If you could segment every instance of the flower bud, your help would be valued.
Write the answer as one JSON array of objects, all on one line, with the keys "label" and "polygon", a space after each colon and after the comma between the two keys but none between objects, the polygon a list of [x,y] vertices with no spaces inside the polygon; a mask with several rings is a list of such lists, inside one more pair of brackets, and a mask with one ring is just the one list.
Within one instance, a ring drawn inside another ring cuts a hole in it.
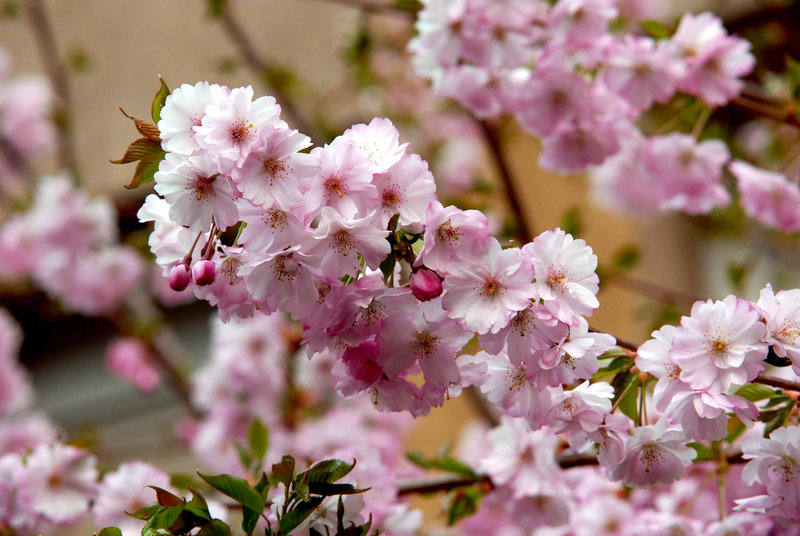
[{"label": "flower bud", "polygon": [[192,276],[195,283],[199,286],[204,286],[212,284],[214,282],[216,273],[216,266],[214,262],[209,260],[200,260],[195,263],[192,268]]},{"label": "flower bud", "polygon": [[186,289],[191,281],[191,274],[189,268],[186,264],[178,264],[172,268],[169,274],[168,279],[170,287],[175,291],[179,292]]},{"label": "flower bud", "polygon": [[442,281],[438,274],[425,268],[421,268],[412,274],[409,282],[413,294],[419,301],[429,301],[441,295],[443,290]]}]

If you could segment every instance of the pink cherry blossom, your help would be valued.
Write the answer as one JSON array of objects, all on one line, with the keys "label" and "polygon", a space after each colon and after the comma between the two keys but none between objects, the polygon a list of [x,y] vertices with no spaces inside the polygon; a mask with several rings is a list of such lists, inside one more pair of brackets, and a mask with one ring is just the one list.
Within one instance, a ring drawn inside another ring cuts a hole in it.
[{"label": "pink cherry blossom", "polygon": [[532,284],[533,268],[529,261],[517,247],[503,251],[498,241],[493,240],[485,256],[455,268],[445,278],[443,284],[445,291],[441,302],[450,317],[455,319],[468,329],[481,333],[491,332],[495,333],[507,325],[516,312],[528,307],[532,299],[536,299],[536,287]]},{"label": "pink cherry blossom", "polygon": [[761,290],[757,305],[766,323],[767,331],[763,340],[769,344],[778,357],[788,357],[791,361],[794,372],[800,375],[800,289],[784,290],[774,293],[770,284]]},{"label": "pink cherry blossom", "polygon": [[154,363],[154,359],[144,342],[137,338],[128,337],[114,340],[106,352],[106,363],[109,369],[113,374],[122,378],[129,382],[143,393],[152,393],[160,383],[160,374]]},{"label": "pink cherry blossom", "polygon": [[740,202],[748,216],[768,226],[787,232],[795,232],[800,230],[800,189],[796,183],[788,181],[785,175],[761,169],[743,161],[736,160],[727,167],[737,180],[738,189],[741,195]]},{"label": "pink cherry blossom", "polygon": [[735,385],[741,385],[755,378],[764,367],[763,361],[767,352],[767,346],[761,341],[766,331],[766,327],[751,304],[731,295],[720,301],[695,302],[690,317],[683,317],[680,326],[673,336],[670,357],[681,369],[680,378],[694,388],[720,394]]},{"label": "pink cherry blossom", "polygon": [[625,484],[631,486],[652,487],[659,483],[670,483],[682,477],[684,470],[697,455],[696,451],[686,445],[687,439],[679,429],[667,429],[665,420],[659,420],[656,424],[634,428],[633,435],[628,438],[625,448],[626,452],[624,457],[617,466],[610,469],[609,476],[614,480],[620,480]]}]

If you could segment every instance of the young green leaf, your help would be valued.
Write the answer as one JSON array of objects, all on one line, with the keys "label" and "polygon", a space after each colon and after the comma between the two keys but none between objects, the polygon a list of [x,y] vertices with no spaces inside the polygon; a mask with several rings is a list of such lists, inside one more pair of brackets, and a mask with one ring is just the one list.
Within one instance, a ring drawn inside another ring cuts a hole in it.
[{"label": "young green leaf", "polygon": [[218,519],[214,519],[202,527],[199,532],[197,532],[196,536],[231,536],[231,529],[226,523]]},{"label": "young green leaf", "polygon": [[351,464],[338,459],[326,459],[317,463],[305,472],[308,482],[334,482],[348,474],[354,468],[356,461]]},{"label": "young green leaf", "polygon": [[224,474],[214,476],[210,475],[206,475],[198,472],[198,475],[211,486],[222,493],[232,498],[241,504],[247,509],[249,509],[260,515],[264,507],[264,502],[261,497],[260,493],[250,486],[244,479],[230,475]]},{"label": "young green leaf", "polygon": [[184,503],[178,505],[162,507],[156,514],[149,518],[144,528],[156,531],[159,529],[171,529],[183,512],[184,508]]},{"label": "young green leaf", "polygon": [[164,105],[167,97],[170,93],[170,90],[161,76],[159,76],[160,86],[155,96],[151,106],[151,117],[156,124],[161,120],[160,112]]},{"label": "young green leaf", "polygon": [[122,533],[120,529],[116,527],[107,527],[94,534],[94,536],[122,536]]},{"label": "young green leaf", "polygon": [[315,497],[309,501],[300,503],[297,507],[291,510],[281,517],[279,523],[279,530],[281,534],[285,534],[287,535],[311,515],[316,508],[321,504],[323,497]]},{"label": "young green leaf", "polygon": [[775,390],[763,384],[750,383],[743,386],[736,390],[734,394],[741,396],[750,401],[753,402],[759,401],[770,397],[776,394]]},{"label": "young green leaf", "polygon": [[465,488],[456,492],[451,502],[447,512],[447,524],[451,526],[461,519],[474,513],[477,509],[483,495],[481,491],[476,488]]},{"label": "young green leaf", "polygon": [[147,520],[160,510],[163,507],[156,502],[143,506],[134,512],[125,512],[128,516],[133,517],[138,519]]},{"label": "young green leaf", "polygon": [[248,435],[250,448],[253,455],[259,460],[263,460],[267,452],[269,445],[269,432],[266,426],[257,418],[253,420],[253,421],[249,429]]}]

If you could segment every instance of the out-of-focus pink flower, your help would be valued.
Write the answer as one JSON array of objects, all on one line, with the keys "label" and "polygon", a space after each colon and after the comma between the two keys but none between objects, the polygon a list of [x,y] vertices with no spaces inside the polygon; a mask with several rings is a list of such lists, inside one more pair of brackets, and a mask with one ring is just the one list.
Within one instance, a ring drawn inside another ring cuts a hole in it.
[{"label": "out-of-focus pink flower", "polygon": [[140,339],[129,337],[115,340],[109,347],[106,353],[106,364],[112,373],[128,381],[144,393],[151,393],[158,385],[161,379],[158,370],[154,365],[151,354],[147,347]]}]

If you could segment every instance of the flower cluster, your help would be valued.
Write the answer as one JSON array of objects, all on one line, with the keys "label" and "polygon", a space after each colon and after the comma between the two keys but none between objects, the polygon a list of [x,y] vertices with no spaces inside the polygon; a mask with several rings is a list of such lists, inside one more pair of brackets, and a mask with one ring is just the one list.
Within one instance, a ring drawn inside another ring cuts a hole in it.
[{"label": "flower cluster", "polygon": [[638,25],[618,23],[638,16],[626,2],[577,0],[508,2],[499,3],[482,0],[426,0],[416,23],[418,34],[409,45],[418,74],[431,80],[436,94],[454,99],[481,119],[505,113],[512,115],[524,129],[542,139],[541,166],[563,172],[579,172],[598,165],[592,176],[601,196],[623,205],[700,214],[729,203],[730,196],[722,185],[723,167],[730,158],[726,144],[717,139],[699,143],[694,137],[677,133],[647,137],[635,122],[656,103],[665,103],[678,94],[692,95],[710,107],[722,106],[738,95],[744,85],[740,77],[749,73],[755,63],[747,41],[728,35],[719,18],[710,13],[684,14],[672,36],[658,39],[637,33]]},{"label": "flower cluster", "polygon": [[53,97],[50,88],[43,78],[38,76],[10,76],[10,60],[4,49],[0,48],[0,190],[7,195],[18,195],[25,179],[25,162],[39,156],[52,146],[56,131],[50,117]]},{"label": "flower cluster", "polygon": [[[486,217],[478,211],[446,207],[436,200],[434,182],[425,162],[399,142],[398,130],[385,118],[352,127],[329,144],[304,153],[309,138],[289,128],[279,119],[279,109],[272,98],[251,99],[250,88],[229,89],[203,82],[179,87],[166,99],[158,126],[166,156],[154,178],[157,195],[148,196],[139,218],[156,223],[149,243],[173,288],[182,290],[192,282],[196,294],[217,306],[223,320],[281,311],[304,323],[303,342],[308,356],[330,355],[334,359],[339,391],[346,395],[369,391],[377,407],[422,415],[473,382],[487,362],[454,358],[476,333],[502,355],[507,339],[521,347],[514,337],[536,337],[535,349],[548,352],[546,384],[553,386],[552,405],[560,403],[561,384],[591,377],[593,359],[614,343],[611,337],[589,336],[583,318],[597,308],[596,258],[585,244],[560,230],[545,233],[529,245],[504,249],[490,233]],[[512,357],[519,366],[537,358],[526,352]],[[528,331],[531,322],[547,324],[544,335]],[[221,232],[234,227],[236,238],[226,241]],[[408,379],[421,372],[425,379],[421,387]],[[566,352],[573,352],[570,363],[558,366]],[[551,410],[542,400],[542,413]]]},{"label": "flower cluster", "polygon": [[90,198],[85,190],[75,187],[68,177],[61,175],[42,179],[37,183],[32,202],[26,211],[14,215],[0,225],[0,254],[4,259],[0,272],[0,279],[15,281],[29,278],[55,300],[59,300],[67,310],[90,316],[104,315],[114,312],[129,293],[140,283],[144,270],[142,259],[133,248],[119,243],[116,211],[109,199],[102,197]]}]

